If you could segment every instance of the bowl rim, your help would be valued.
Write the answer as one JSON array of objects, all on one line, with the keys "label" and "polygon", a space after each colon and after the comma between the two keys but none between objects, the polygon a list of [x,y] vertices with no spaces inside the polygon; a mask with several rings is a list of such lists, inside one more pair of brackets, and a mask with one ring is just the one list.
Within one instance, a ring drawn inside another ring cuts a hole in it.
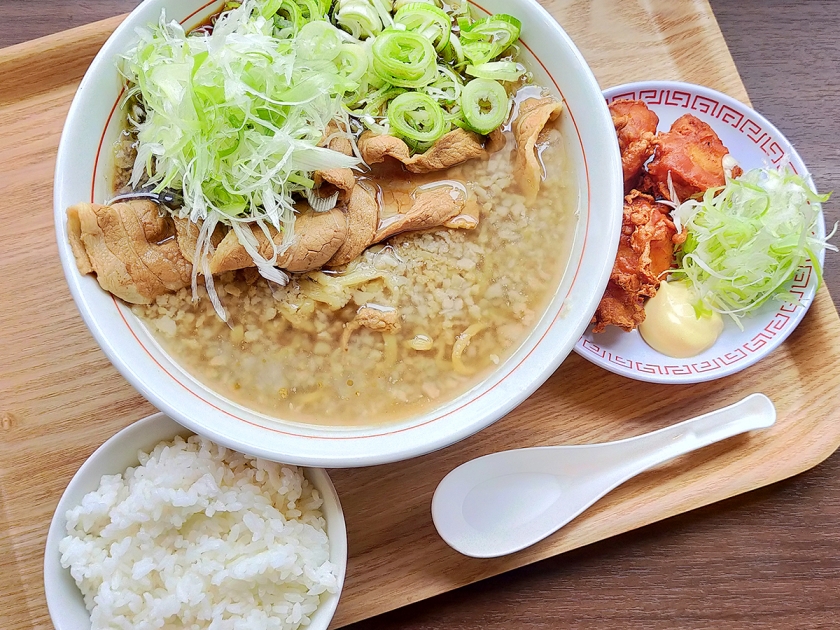
[{"label": "bowl rim", "polygon": [[[530,396],[568,356],[598,303],[594,295],[576,295],[571,315],[565,301],[553,300],[541,319],[554,315],[543,334],[543,339],[559,319],[569,334],[563,334],[561,347],[548,350],[541,340],[532,341],[536,328],[519,346],[512,356],[470,391],[445,404],[414,415],[410,420],[426,418],[407,427],[400,423],[362,429],[329,426],[326,438],[320,428],[303,435],[266,427],[248,420],[260,415],[237,408],[238,416],[224,409],[225,399],[205,386],[199,402],[205,413],[215,414],[210,427],[178,396],[170,398],[155,381],[155,373],[165,372],[184,390],[195,393],[163,367],[140,341],[129,321],[134,316],[113,297],[117,312],[151,360],[130,363],[132,351],[121,347],[121,341],[133,342],[125,332],[113,337],[98,319],[98,308],[85,297],[86,289],[65,240],[65,204],[62,200],[61,185],[70,155],[69,131],[82,115],[80,94],[90,90],[90,84],[125,44],[123,40],[140,21],[140,13],[152,5],[159,10],[164,0],[146,0],[120,25],[91,64],[70,107],[58,153],[54,202],[56,236],[63,269],[72,295],[89,329],[111,362],[142,395],[186,427],[232,449],[271,459],[278,459],[305,466],[351,467],[403,460],[440,449],[465,438],[497,421]],[[610,133],[598,138],[597,152],[607,157],[598,164],[602,179],[598,187],[590,187],[586,197],[591,207],[594,198],[614,204],[616,212],[607,213],[601,228],[608,236],[603,243],[584,238],[579,260],[571,259],[565,275],[573,274],[573,266],[587,260],[590,268],[586,270],[588,290],[605,288],[611,269],[591,252],[596,245],[606,250],[604,258],[613,258],[619,240],[621,194],[620,158],[608,111],[595,78],[578,49],[552,16],[534,0],[517,0],[552,38],[551,42],[563,42],[567,56],[575,61],[576,78],[567,85],[580,92],[577,98],[592,102],[594,110],[585,114]],[[286,433],[284,451],[253,436],[267,432]],[[490,391],[472,391],[487,383],[502,385],[496,394],[471,409],[462,409]],[[443,428],[425,429],[430,422],[455,414],[458,422],[439,423]],[[342,448],[332,444],[305,445],[314,439],[343,441]],[[236,417],[239,426],[233,427],[224,415]],[[587,230],[593,213],[591,208],[586,212]],[[215,4],[217,0],[206,4],[193,15]],[[539,346],[540,351],[533,360],[527,361]],[[518,373],[506,383],[502,383],[518,369]],[[413,439],[405,439],[405,432],[411,432]],[[173,369],[180,367],[170,358]],[[521,353],[519,363],[510,367]],[[568,108],[568,99],[560,92]]]},{"label": "bowl rim", "polygon": [[[686,373],[662,373],[654,371],[643,371],[635,366],[641,362],[625,357],[613,357],[609,349],[590,341],[588,328],[575,345],[574,352],[589,361],[615,374],[639,381],[660,384],[691,384],[712,381],[737,373],[757,363],[779,347],[796,328],[807,313],[816,295],[817,282],[815,274],[810,273],[802,290],[801,304],[792,310],[784,310],[789,319],[785,325],[768,339],[762,339],[762,345],[742,358],[703,371],[703,365],[696,371],[692,370]],[[740,110],[746,114],[746,120],[740,118],[736,124],[724,123],[737,128],[751,122],[773,139],[784,145],[780,148],[783,152],[779,160],[788,159],[797,174],[801,175],[815,189],[812,177],[806,164],[787,137],[771,122],[752,107],[729,95],[709,87],[682,81],[660,80],[647,80],[616,85],[602,90],[606,102],[648,91],[662,96],[663,91],[670,90],[675,100],[685,95],[704,98],[729,108],[738,114]],[[666,367],[698,366],[697,358],[675,359],[659,353]],[[817,233],[822,236],[826,234],[822,204],[819,204],[819,217],[817,221]],[[824,268],[825,249],[818,254],[820,268]],[[670,106],[676,104],[686,108],[686,113],[692,112],[685,100],[685,104],[665,102]],[[813,269],[813,264],[804,265]],[[783,304],[777,311],[785,309]],[[646,343],[639,338],[639,343]]]},{"label": "bowl rim", "polygon": [[[82,594],[73,579],[68,583],[69,570],[60,566],[59,541],[65,537],[66,512],[80,501],[82,497],[96,489],[99,485],[87,488],[84,481],[110,474],[123,474],[127,468],[140,464],[137,455],[140,450],[148,451],[162,441],[169,441],[178,436],[186,437],[195,433],[161,412],[157,412],[138,420],[119,430],[94,450],[75,472],[62,493],[51,518],[44,546],[43,576],[45,597],[50,617],[57,630],[81,630],[64,622],[65,604],[68,588],[72,588],[73,596],[82,601]],[[348,548],[345,518],[338,494],[327,471],[317,467],[300,467],[304,475],[321,494],[323,501],[321,508],[326,524],[330,548],[330,559],[338,568],[337,591],[321,602],[308,627],[314,630],[326,630],[338,605],[346,576],[348,557]],[[102,465],[102,460],[111,454],[123,461],[132,461],[118,470],[97,472]],[[166,434],[170,436],[153,440],[145,435],[151,432],[153,435]]]}]

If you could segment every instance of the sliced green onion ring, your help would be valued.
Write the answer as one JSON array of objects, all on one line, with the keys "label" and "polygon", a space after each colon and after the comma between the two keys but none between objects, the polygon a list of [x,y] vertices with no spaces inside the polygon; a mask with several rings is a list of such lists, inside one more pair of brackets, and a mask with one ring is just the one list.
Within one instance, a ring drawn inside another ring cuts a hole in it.
[{"label": "sliced green onion ring", "polygon": [[395,0],[393,8],[394,11],[399,11],[403,7],[409,4],[416,3],[420,3],[432,5],[438,7],[442,6],[439,1],[433,0]]},{"label": "sliced green onion ring", "polygon": [[461,99],[461,109],[465,120],[471,129],[481,134],[488,134],[500,126],[508,115],[510,100],[504,88],[499,82],[488,79],[476,78],[466,84],[462,90]]},{"label": "sliced green onion ring", "polygon": [[392,100],[388,107],[388,119],[393,133],[400,137],[416,150],[424,150],[429,147],[447,131],[448,125],[445,119],[443,110],[432,98],[425,94],[417,92],[405,92]]},{"label": "sliced green onion ring", "polygon": [[378,35],[383,30],[383,23],[378,10],[369,0],[338,0],[333,16],[336,24],[347,31],[356,39],[364,39]]},{"label": "sliced green onion ring", "polygon": [[500,13],[489,17],[477,20],[463,27],[463,20],[459,20],[462,41],[473,41],[481,39],[488,39],[506,48],[514,43],[519,37],[521,30],[521,22],[514,16]]},{"label": "sliced green onion ring", "polygon": [[379,15],[384,29],[393,25],[392,13],[393,9],[393,0],[368,0],[376,9]]},{"label": "sliced green onion ring", "polygon": [[337,55],[333,60],[336,65],[338,72],[350,82],[360,83],[369,69],[369,54],[367,50],[363,45],[352,42],[343,42]]},{"label": "sliced green onion ring", "polygon": [[291,28],[296,32],[305,23],[299,7],[294,0],[283,0],[277,10],[275,18],[275,24],[278,29]]},{"label": "sliced green onion ring", "polygon": [[359,84],[356,89],[347,91],[344,96],[343,101],[345,108],[348,112],[353,113],[353,109],[361,104],[371,88],[369,84],[363,79]]},{"label": "sliced green onion ring", "polygon": [[505,14],[499,14],[479,20],[461,29],[460,37],[464,55],[474,65],[479,65],[491,61],[500,55],[518,40],[521,29],[521,23],[515,17]]},{"label": "sliced green onion ring", "polygon": [[322,0],[294,0],[300,9],[300,12],[305,23],[306,23],[318,20],[324,20],[327,12],[322,9],[323,4]]},{"label": "sliced green onion ring", "polygon": [[448,44],[440,54],[443,60],[457,68],[459,68],[464,65],[465,59],[463,49],[459,38],[456,34],[451,33]]},{"label": "sliced green onion ring", "polygon": [[366,103],[362,114],[378,117],[383,115],[383,108],[387,103],[406,91],[401,88],[397,88],[386,85],[369,94],[366,98]]},{"label": "sliced green onion ring", "polygon": [[429,39],[433,44],[437,52],[441,52],[448,44],[452,27],[451,18],[443,10],[434,5],[421,2],[413,2],[402,6],[394,16],[394,24],[404,26],[408,31],[417,33]]},{"label": "sliced green onion ring", "polygon": [[377,36],[372,47],[374,72],[384,81],[395,86],[411,88],[422,88],[436,79],[436,52],[428,39],[416,33],[388,28]]},{"label": "sliced green onion ring", "polygon": [[339,30],[327,21],[314,21],[306,24],[300,29],[295,43],[298,55],[303,59],[312,59],[332,61],[340,54],[343,44]]},{"label": "sliced green onion ring", "polygon": [[484,41],[476,41],[463,44],[463,51],[464,57],[474,65],[480,65],[488,62],[498,56],[500,52],[492,43]]},{"label": "sliced green onion ring", "polygon": [[469,126],[463,118],[462,112],[458,104],[448,111],[444,110],[444,117],[450,129],[454,126],[466,129],[469,129]]},{"label": "sliced green onion ring", "polygon": [[445,8],[446,12],[451,15],[456,22],[465,17],[469,17],[469,5],[467,0],[448,0],[447,5]]},{"label": "sliced green onion ring", "polygon": [[513,61],[497,61],[495,62],[488,62],[475,66],[470,64],[465,68],[465,73],[474,77],[507,82],[514,82],[520,79],[526,70],[522,65]]},{"label": "sliced green onion ring", "polygon": [[430,85],[426,87],[425,92],[435,100],[443,104],[453,104],[459,101],[463,86],[463,81],[458,73],[446,66],[442,65],[437,65],[437,78]]}]

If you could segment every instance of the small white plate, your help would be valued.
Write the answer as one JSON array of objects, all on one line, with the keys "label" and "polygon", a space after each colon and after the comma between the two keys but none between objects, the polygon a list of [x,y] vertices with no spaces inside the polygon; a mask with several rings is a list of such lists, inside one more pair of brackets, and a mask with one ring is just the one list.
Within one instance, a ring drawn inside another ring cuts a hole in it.
[{"label": "small white plate", "polygon": [[[790,284],[790,291],[799,297],[800,304],[769,302],[752,316],[742,319],[743,331],[729,318],[725,317],[725,330],[713,347],[701,354],[687,359],[675,359],[659,353],[646,344],[637,330],[628,333],[611,326],[603,333],[593,334],[590,327],[574,347],[579,355],[612,372],[638,380],[657,383],[680,384],[709,381],[735,373],[755,363],[778,347],[803,318],[814,297],[819,282],[809,259],[798,271]],[[787,139],[765,118],[737,100],[709,88],[685,83],[665,81],[648,81],[617,86],[603,91],[608,103],[618,99],[642,99],[659,118],[659,131],[667,131],[675,120],[686,113],[690,113],[711,126],[743,169],[789,164],[798,174],[809,177],[806,166]],[[817,234],[824,237],[825,227],[821,213],[817,225]],[[820,252],[820,267],[825,255]]]}]

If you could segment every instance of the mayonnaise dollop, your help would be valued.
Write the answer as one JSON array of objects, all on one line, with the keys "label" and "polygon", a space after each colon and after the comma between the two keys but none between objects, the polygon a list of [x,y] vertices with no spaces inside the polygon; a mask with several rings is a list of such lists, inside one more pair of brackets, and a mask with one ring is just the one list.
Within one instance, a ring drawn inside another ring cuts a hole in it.
[{"label": "mayonnaise dollop", "polygon": [[695,356],[711,347],[723,331],[724,324],[720,314],[716,312],[698,318],[692,305],[696,300],[696,296],[688,281],[662,282],[655,296],[647,301],[645,308],[645,319],[638,327],[643,338],[652,348],[665,355],[676,358],[686,358]]}]

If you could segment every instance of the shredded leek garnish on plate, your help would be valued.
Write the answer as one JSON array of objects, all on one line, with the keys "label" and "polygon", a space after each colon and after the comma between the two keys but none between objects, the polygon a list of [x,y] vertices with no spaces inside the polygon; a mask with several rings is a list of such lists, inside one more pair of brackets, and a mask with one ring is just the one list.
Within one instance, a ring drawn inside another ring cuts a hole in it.
[{"label": "shredded leek garnish on plate", "polygon": [[838,250],[826,240],[816,235],[820,214],[820,204],[828,199],[829,195],[819,195],[811,189],[805,179],[788,170],[760,168],[748,171],[736,179],[728,179],[725,186],[708,189],[701,200],[686,200],[671,213],[678,229],[687,232],[686,240],[677,253],[678,268],[670,272],[688,280],[698,295],[698,302],[695,307],[699,314],[715,311],[731,316],[739,326],[741,317],[756,310],[770,299],[797,302],[797,298],[785,288],[798,269],[809,257],[820,282],[822,277],[819,256],[823,249]]}]

